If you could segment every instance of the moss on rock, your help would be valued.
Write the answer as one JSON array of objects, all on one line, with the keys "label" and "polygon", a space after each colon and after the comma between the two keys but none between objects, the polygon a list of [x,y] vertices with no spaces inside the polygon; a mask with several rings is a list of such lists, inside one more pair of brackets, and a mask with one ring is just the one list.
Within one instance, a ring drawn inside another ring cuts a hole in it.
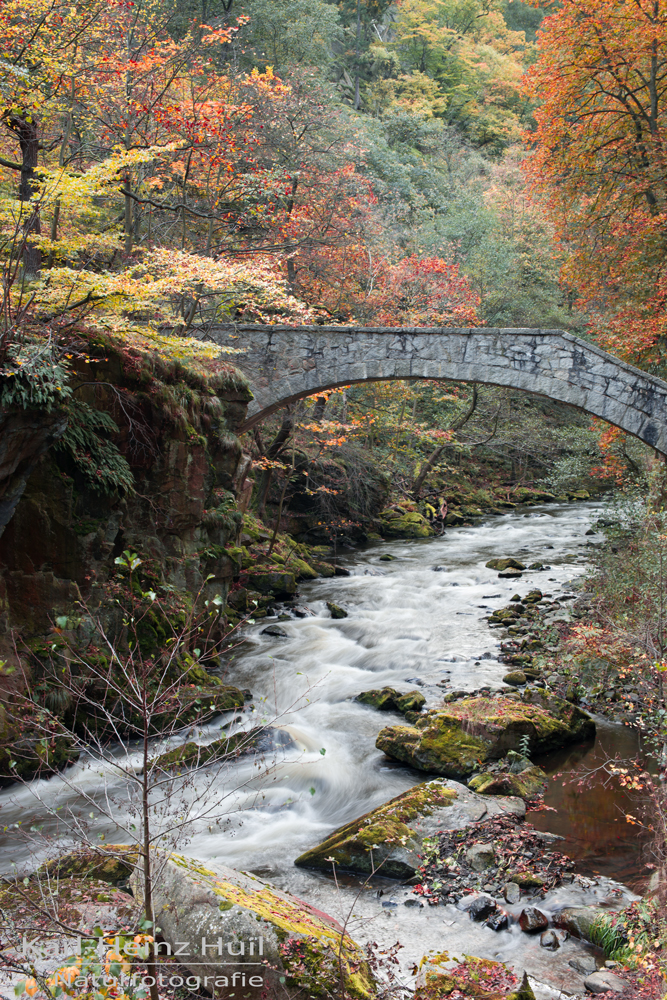
[{"label": "moss on rock", "polygon": [[433,530],[428,520],[415,509],[408,509],[408,505],[397,505],[396,507],[388,508],[380,512],[379,517],[381,534],[385,537],[416,538],[429,537],[433,535]]},{"label": "moss on rock", "polygon": [[392,799],[384,805],[340,828],[318,846],[302,854],[295,862],[296,866],[332,872],[332,857],[336,866],[343,870],[370,874],[375,870],[387,878],[410,878],[420,863],[417,853],[421,845],[421,837],[411,824],[423,817],[450,806],[457,797],[457,792],[438,781],[431,781],[420,785]]},{"label": "moss on rock", "polygon": [[[234,958],[235,971],[243,970],[254,976],[258,960],[263,963],[262,976],[267,995],[293,998],[305,996],[332,998],[344,994],[354,1000],[369,1000],[376,995],[375,983],[362,951],[334,919],[259,877],[234,871],[216,863],[201,862],[172,853],[163,865],[154,890],[155,915],[166,941],[174,945],[177,939],[197,942],[190,957],[182,959],[183,964],[198,976],[213,975],[217,981],[230,973],[224,956],[217,956],[214,947],[199,955],[198,943],[203,937],[212,942],[219,938],[240,942]],[[136,888],[139,892],[142,884],[136,879]]]},{"label": "moss on rock", "polygon": [[525,736],[529,739],[531,752],[546,753],[595,734],[595,723],[584,711],[559,699],[551,699],[551,710],[542,705],[512,699],[479,697],[464,700],[448,705],[446,711],[431,713],[411,726],[385,727],[378,735],[375,745],[389,756],[424,771],[454,778],[468,777],[485,762],[499,759],[509,750],[517,750]]},{"label": "moss on rock", "polygon": [[469,787],[480,794],[517,796],[523,799],[532,799],[541,794],[548,780],[544,771],[537,766],[532,766],[518,773],[513,773],[508,771],[494,772],[486,772],[475,776],[469,780]]},{"label": "moss on rock", "polygon": [[503,558],[495,558],[488,561],[485,565],[488,568],[500,571],[504,571],[508,569],[513,569],[521,571],[525,570],[526,566],[521,562],[511,557],[507,557]]},{"label": "moss on rock", "polygon": [[[154,758],[151,765],[166,770],[174,770],[197,767],[220,762],[228,758],[235,758],[249,753],[269,751],[280,745],[289,746],[293,742],[286,732],[272,727],[257,727],[248,731],[239,732],[204,745],[193,742],[187,742]],[[274,740],[274,734],[281,734]]]},{"label": "moss on rock", "polygon": [[358,695],[356,701],[382,711],[394,710],[402,714],[409,712],[417,713],[421,711],[426,701],[424,696],[418,689],[403,694],[390,687],[386,687],[382,689],[371,689]]}]

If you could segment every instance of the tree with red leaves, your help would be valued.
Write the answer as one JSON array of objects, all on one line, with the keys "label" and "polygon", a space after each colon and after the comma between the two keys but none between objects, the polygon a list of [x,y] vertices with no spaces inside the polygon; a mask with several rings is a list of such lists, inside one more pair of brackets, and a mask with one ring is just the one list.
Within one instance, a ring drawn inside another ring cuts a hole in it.
[{"label": "tree with red leaves", "polygon": [[544,20],[539,37],[539,59],[527,75],[528,94],[541,103],[535,114],[537,128],[527,137],[534,150],[526,165],[535,190],[544,200],[566,254],[564,276],[591,313],[592,326],[605,347],[643,366],[663,365],[667,329],[667,272],[665,268],[665,246],[667,239],[667,2],[656,0],[549,0],[550,15]]}]

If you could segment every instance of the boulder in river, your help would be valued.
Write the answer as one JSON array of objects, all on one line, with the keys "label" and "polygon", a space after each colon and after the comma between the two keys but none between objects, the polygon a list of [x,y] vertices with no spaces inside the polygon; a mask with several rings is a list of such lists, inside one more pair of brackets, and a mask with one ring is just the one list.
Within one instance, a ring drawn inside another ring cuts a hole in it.
[{"label": "boulder in river", "polygon": [[258,754],[270,753],[279,749],[286,749],[294,745],[294,741],[288,732],[279,728],[266,726],[236,733],[230,736],[225,736],[208,744],[199,744],[192,741],[178,746],[162,754],[151,762],[152,765],[166,770],[201,767],[212,764],[220,763],[226,759],[234,759],[251,753]]},{"label": "boulder in river", "polygon": [[549,922],[547,917],[542,911],[535,907],[528,907],[521,912],[519,919],[519,924],[522,930],[527,933],[535,933],[547,928]]},{"label": "boulder in river", "polygon": [[333,863],[341,870],[369,874],[375,871],[382,876],[401,879],[411,878],[422,864],[422,841],[441,830],[458,830],[480,820],[507,813],[525,816],[525,805],[520,799],[483,797],[454,781],[433,780],[418,785],[381,806],[336,830],[321,843],[302,854],[295,862],[296,866],[331,872]]},{"label": "boulder in river", "polygon": [[403,506],[397,506],[383,510],[379,515],[382,535],[386,537],[416,538],[429,537],[433,535],[433,530],[427,519],[416,510],[410,510]]},{"label": "boulder in river", "polygon": [[420,712],[426,700],[424,695],[418,689],[405,693],[401,693],[389,686],[382,689],[373,689],[360,693],[355,700],[361,703],[382,711],[394,710],[402,714],[409,712]]},{"label": "boulder in river", "polygon": [[330,612],[332,619],[343,619],[348,617],[348,612],[346,611],[338,605],[332,602],[327,602],[326,606]]},{"label": "boulder in river", "polygon": [[503,678],[503,683],[513,686],[524,686],[527,682],[527,675],[521,670],[514,670],[506,674]]},{"label": "boulder in river", "polygon": [[430,713],[410,726],[384,727],[377,736],[376,746],[390,757],[421,770],[453,778],[466,778],[479,769],[480,764],[501,758],[509,750],[518,750],[524,736],[529,738],[531,753],[546,753],[571,743],[589,738],[595,734],[595,723],[583,710],[561,699],[540,697],[541,692],[530,692],[523,699],[473,697],[449,704],[445,710]]},{"label": "boulder in river", "polygon": [[548,780],[545,772],[539,766],[531,765],[519,773],[514,773],[510,771],[488,772],[477,775],[470,779],[469,787],[480,794],[517,796],[523,799],[533,799],[543,792]]},{"label": "boulder in river", "polygon": [[287,637],[288,633],[281,626],[276,624],[272,624],[262,630],[261,635],[267,635],[273,637]]},{"label": "boulder in river", "polygon": [[601,918],[605,911],[589,906],[570,906],[562,909],[553,916],[553,922],[554,926],[568,931],[575,937],[591,942],[594,936],[593,929],[597,921]]},{"label": "boulder in river", "polygon": [[503,558],[495,558],[488,561],[485,565],[488,568],[500,571],[505,571],[508,569],[512,569],[522,571],[526,569],[525,565],[519,561],[511,557],[507,557]]},{"label": "boulder in river", "polygon": [[[235,985],[238,995],[245,995],[249,986],[259,995],[262,988],[267,996],[290,998],[307,996],[345,995],[358,1000],[366,1000],[376,994],[373,979],[361,950],[333,918],[260,877],[240,872],[210,861],[204,862],[173,854],[158,860],[154,897],[155,917],[165,941],[176,951],[176,942],[189,942],[189,954],[179,958],[179,962],[199,978],[203,987],[214,995],[228,995],[228,987]],[[141,879],[132,880],[135,893],[141,894]]]}]

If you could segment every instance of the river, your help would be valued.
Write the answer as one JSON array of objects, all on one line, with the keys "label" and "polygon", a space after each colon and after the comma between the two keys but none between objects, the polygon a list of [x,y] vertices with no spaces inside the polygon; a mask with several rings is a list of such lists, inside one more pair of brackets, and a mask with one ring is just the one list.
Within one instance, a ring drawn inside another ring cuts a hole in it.
[{"label": "river", "polygon": [[[339,559],[352,575],[312,581],[301,586],[299,600],[312,614],[280,623],[287,637],[265,635],[266,619],[248,627],[228,666],[227,681],[252,690],[254,699],[232,729],[272,722],[291,733],[294,745],[280,752],[268,774],[250,760],[237,762],[204,791],[194,778],[182,795],[200,813],[182,850],[195,857],[214,858],[233,867],[255,871],[339,917],[356,910],[350,929],[361,941],[375,938],[385,945],[401,938],[405,970],[431,946],[524,964],[553,986],[567,984],[567,961],[541,953],[538,944],[517,931],[500,934],[472,924],[452,907],[418,911],[402,907],[410,890],[379,881],[362,889],[350,878],[337,888],[329,878],[295,868],[292,860],[340,826],[423,780],[424,775],[390,761],[374,748],[378,730],[398,717],[374,711],[353,700],[360,691],[387,685],[406,691],[418,686],[432,707],[446,691],[500,687],[507,667],[498,661],[499,640],[484,618],[511,597],[537,587],[553,597],[566,595],[585,569],[588,543],[601,540],[585,534],[603,510],[592,503],[516,510],[471,526],[449,528],[443,538],[372,543]],[[564,810],[535,816],[535,825],[566,835],[565,850],[582,860],[590,873],[614,877],[637,871],[637,841],[619,826],[620,804],[614,799],[606,816],[600,816],[601,797],[588,797],[553,781],[548,800]],[[1,825],[44,826],[33,846],[10,829],[5,833],[0,855],[4,869],[25,864],[31,850],[42,851],[44,834],[59,835],[54,819],[45,818],[43,802],[77,809],[77,786],[94,795],[105,769],[82,762],[69,769],[67,783],[58,778],[0,792]],[[628,735],[619,727],[605,725],[597,748],[578,747],[547,763],[551,771],[580,767],[584,756],[628,747]],[[504,580],[484,565],[492,557],[509,556],[546,565],[515,580]],[[551,903],[582,902],[608,896],[611,884],[603,877],[588,888],[567,887]],[[92,833],[117,843],[119,832],[107,818],[92,815]],[[201,804],[225,792],[224,818],[212,821]],[[325,607],[330,600],[348,610],[348,618],[333,620]],[[205,740],[220,734],[219,719],[201,733]]]}]

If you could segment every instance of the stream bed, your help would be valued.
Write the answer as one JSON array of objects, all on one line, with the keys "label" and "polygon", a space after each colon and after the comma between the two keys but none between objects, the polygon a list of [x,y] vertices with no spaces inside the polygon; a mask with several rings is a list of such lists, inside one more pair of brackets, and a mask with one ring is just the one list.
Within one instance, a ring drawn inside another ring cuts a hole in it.
[{"label": "stream bed", "polygon": [[[569,960],[588,947],[571,938],[555,954],[540,948],[539,939],[522,933],[516,925],[500,934],[470,921],[466,913],[452,905],[433,907],[405,906],[411,891],[387,880],[340,879],[338,885],[326,876],[293,867],[294,859],[340,826],[424,780],[424,774],[390,761],[374,747],[379,728],[403,720],[392,713],[379,713],[353,700],[362,690],[391,686],[403,691],[419,688],[434,707],[448,690],[498,689],[508,668],[498,660],[499,640],[484,616],[537,586],[552,597],[566,595],[586,567],[587,545],[602,539],[585,534],[603,511],[599,505],[588,503],[517,510],[475,525],[448,529],[444,538],[370,543],[366,549],[345,554],[339,561],[352,575],[303,583],[298,602],[312,613],[280,622],[286,637],[264,635],[267,619],[248,627],[228,664],[227,682],[252,690],[254,699],[231,729],[246,729],[265,721],[288,730],[294,743],[278,753],[268,773],[251,760],[241,760],[222,773],[206,796],[226,792],[224,819],[211,822],[195,777],[181,795],[200,812],[183,852],[258,873],[342,920],[359,943],[375,939],[383,948],[401,940],[401,966],[406,977],[428,949],[500,959],[548,984],[537,995],[546,998],[581,989],[582,977],[569,966]],[[577,870],[590,878],[557,889],[538,905],[546,911],[568,903],[605,902],[614,906],[633,897],[616,880],[638,889],[640,843],[623,819],[627,804],[619,792],[598,786],[583,792],[576,786],[576,772],[605,756],[634,752],[635,734],[600,719],[597,743],[571,747],[540,763],[551,773],[565,772],[565,778],[552,780],[545,801],[559,811],[530,814],[534,826],[566,837],[559,849],[577,859]],[[77,809],[77,788],[84,786],[92,796],[103,772],[98,764],[82,761],[60,777],[0,792],[0,826],[44,824],[42,834],[62,835],[55,821],[45,817],[44,802]],[[10,828],[0,843],[0,862],[4,870],[24,866],[35,849]],[[491,558],[505,556],[544,563],[545,569],[506,581],[484,565]],[[121,836],[113,821],[92,816],[93,833],[114,844]],[[349,612],[346,619],[332,620],[325,602],[333,601]],[[202,732],[205,740],[221,735],[219,718]],[[122,789],[116,791],[119,811],[124,811]]]}]

